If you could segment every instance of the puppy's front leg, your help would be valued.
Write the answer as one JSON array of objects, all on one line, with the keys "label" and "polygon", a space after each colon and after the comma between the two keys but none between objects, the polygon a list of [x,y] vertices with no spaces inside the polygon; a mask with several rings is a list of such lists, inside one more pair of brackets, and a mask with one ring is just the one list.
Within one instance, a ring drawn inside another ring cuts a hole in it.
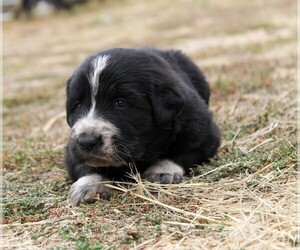
[{"label": "puppy's front leg", "polygon": [[151,166],[142,174],[142,178],[154,183],[167,184],[177,184],[181,182],[183,178],[183,176],[185,172],[184,168],[178,165],[172,161],[170,160],[162,160],[157,162],[155,162],[157,163]]},{"label": "puppy's front leg", "polygon": [[108,180],[102,176],[98,174],[90,174],[92,175],[88,175],[81,177],[75,182],[72,185],[69,192],[69,199],[71,204],[75,206],[78,206],[82,200],[84,200],[90,202],[94,200],[95,195],[100,195],[100,197],[104,199],[108,199],[110,196],[110,188],[106,187],[105,184]]}]

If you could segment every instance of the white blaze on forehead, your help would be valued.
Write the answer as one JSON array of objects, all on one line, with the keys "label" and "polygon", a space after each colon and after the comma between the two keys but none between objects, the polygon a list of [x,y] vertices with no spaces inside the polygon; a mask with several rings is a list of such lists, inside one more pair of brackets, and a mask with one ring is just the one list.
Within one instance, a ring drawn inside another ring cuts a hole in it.
[{"label": "white blaze on forehead", "polygon": [[108,55],[101,55],[103,56],[98,56],[93,60],[92,65],[92,69],[89,78],[91,88],[92,102],[96,100],[95,99],[98,89],[99,83],[99,76],[100,74],[106,66],[108,61],[109,57]]},{"label": "white blaze on forehead", "polygon": [[89,80],[91,89],[91,101],[92,105],[87,117],[93,118],[95,112],[96,102],[96,96],[98,91],[99,83],[99,78],[100,74],[106,66],[108,61],[109,57],[108,55],[104,55],[102,56],[98,56],[93,60],[92,65],[92,69],[89,76]]}]

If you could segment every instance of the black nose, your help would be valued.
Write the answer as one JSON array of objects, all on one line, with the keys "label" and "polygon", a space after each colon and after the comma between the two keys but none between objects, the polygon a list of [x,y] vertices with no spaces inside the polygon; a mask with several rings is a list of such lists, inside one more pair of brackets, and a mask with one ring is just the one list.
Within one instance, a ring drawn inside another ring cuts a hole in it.
[{"label": "black nose", "polygon": [[80,135],[77,141],[78,145],[82,148],[85,149],[92,149],[99,145],[101,142],[101,138],[98,138],[92,135]]}]

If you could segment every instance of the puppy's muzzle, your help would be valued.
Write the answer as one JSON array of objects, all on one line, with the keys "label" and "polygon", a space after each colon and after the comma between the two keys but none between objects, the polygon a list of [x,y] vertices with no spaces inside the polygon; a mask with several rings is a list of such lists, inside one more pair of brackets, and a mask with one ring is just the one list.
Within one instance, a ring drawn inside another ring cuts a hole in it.
[{"label": "puppy's muzzle", "polygon": [[77,143],[81,149],[86,151],[90,151],[94,149],[103,145],[103,141],[101,135],[99,138],[99,136],[97,137],[93,135],[83,134],[82,134],[78,137],[77,142]]}]

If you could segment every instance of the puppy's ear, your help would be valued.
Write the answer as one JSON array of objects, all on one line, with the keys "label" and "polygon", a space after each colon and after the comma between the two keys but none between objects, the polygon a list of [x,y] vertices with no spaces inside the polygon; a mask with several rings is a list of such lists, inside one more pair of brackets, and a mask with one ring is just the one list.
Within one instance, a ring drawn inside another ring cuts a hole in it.
[{"label": "puppy's ear", "polygon": [[72,128],[72,125],[69,114],[68,113],[67,111],[66,120],[68,124],[70,128],[71,126]]},{"label": "puppy's ear", "polygon": [[182,109],[183,105],[183,98],[179,91],[168,86],[163,86],[155,85],[152,93],[151,100],[154,114],[154,118],[156,122],[160,128],[168,130],[168,129],[172,129],[176,118]]},{"label": "puppy's ear", "polygon": [[67,99],[65,107],[66,107],[66,118],[67,122],[70,127],[72,126],[70,119],[70,109],[69,105],[70,107],[69,103],[70,99],[69,101],[70,91],[70,83],[72,79],[72,77],[71,77],[67,80],[66,89],[66,93]]}]

